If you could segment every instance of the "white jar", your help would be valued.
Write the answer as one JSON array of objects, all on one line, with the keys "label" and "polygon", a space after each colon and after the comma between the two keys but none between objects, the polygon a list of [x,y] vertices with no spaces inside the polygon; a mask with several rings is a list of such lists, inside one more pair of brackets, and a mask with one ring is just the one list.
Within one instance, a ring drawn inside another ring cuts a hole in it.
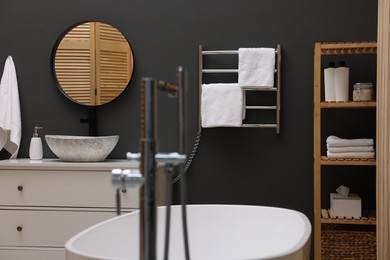
[{"label": "white jar", "polygon": [[369,101],[373,100],[373,84],[371,83],[355,83],[353,87],[353,101]]}]

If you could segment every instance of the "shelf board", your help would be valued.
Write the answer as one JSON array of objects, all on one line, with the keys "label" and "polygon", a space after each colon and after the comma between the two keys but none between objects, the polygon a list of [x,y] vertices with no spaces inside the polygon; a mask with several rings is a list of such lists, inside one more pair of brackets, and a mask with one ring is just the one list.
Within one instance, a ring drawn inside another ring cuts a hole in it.
[{"label": "shelf board", "polygon": [[250,123],[245,123],[247,124],[243,124],[242,127],[246,127],[261,128],[277,128],[277,124],[266,124]]},{"label": "shelf board", "polygon": [[342,224],[363,225],[376,225],[376,215],[375,211],[367,211],[363,212],[362,217],[358,218],[348,217],[337,217],[332,215],[331,211],[326,209],[322,209],[321,212],[321,223],[326,224]]},{"label": "shelf board", "polygon": [[360,102],[355,101],[337,102],[331,102],[323,101],[320,106],[322,107],[320,108],[375,108],[377,104],[377,102],[375,101],[358,101]]},{"label": "shelf board", "polygon": [[322,43],[320,46],[320,50],[322,55],[335,55],[356,54],[376,54],[377,50],[377,43],[375,42],[346,42],[344,43]]},{"label": "shelf board", "polygon": [[376,160],[374,159],[367,159],[347,158],[329,158],[325,156],[321,156],[321,165],[354,165],[371,166],[375,166],[376,164]]}]

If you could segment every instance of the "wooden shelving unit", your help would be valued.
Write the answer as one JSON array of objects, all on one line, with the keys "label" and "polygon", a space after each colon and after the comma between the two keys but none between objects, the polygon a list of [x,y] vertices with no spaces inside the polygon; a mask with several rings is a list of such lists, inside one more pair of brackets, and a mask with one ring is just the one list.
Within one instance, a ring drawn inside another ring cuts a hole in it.
[{"label": "wooden shelving unit", "polygon": [[349,101],[347,102],[321,102],[321,108],[361,108],[376,107],[376,101],[358,102]]},{"label": "wooden shelving unit", "polygon": [[374,159],[352,159],[348,158],[344,159],[339,159],[329,158],[325,156],[321,156],[321,159],[320,164],[323,165],[348,165],[352,166],[354,165],[359,166],[357,165],[366,166],[375,166],[376,164],[376,160]]},{"label": "wooden shelving unit", "polygon": [[362,217],[359,218],[345,217],[342,218],[334,216],[331,211],[326,209],[322,209],[321,212],[321,223],[328,224],[341,224],[362,225],[376,225],[376,215],[375,211],[369,211],[363,212]]},{"label": "wooden shelving unit", "polygon": [[376,54],[377,46],[376,42],[354,42],[350,43],[316,43],[314,54],[314,229],[314,255],[316,260],[321,259],[321,224],[364,225],[376,225],[376,218],[374,212],[364,213],[363,217],[359,218],[339,218],[332,216],[331,211],[321,208],[321,176],[322,166],[328,165],[341,166],[371,166],[375,167],[376,163],[375,159],[331,159],[325,156],[321,155],[321,141],[326,137],[321,136],[321,111],[325,109],[376,109],[376,101],[362,102],[327,102],[323,101],[321,88],[322,78],[322,73],[321,58],[325,55],[349,55],[372,54]]}]

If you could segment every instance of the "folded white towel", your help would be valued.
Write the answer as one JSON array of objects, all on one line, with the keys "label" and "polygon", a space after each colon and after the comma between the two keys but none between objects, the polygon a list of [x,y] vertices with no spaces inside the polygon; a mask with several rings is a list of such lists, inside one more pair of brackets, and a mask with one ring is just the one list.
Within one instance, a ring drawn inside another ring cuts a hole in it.
[{"label": "folded white towel", "polygon": [[352,152],[373,152],[375,151],[373,146],[341,146],[339,147],[329,147],[327,148],[328,152],[335,153]]},{"label": "folded white towel", "polygon": [[373,139],[368,138],[352,139],[344,139],[331,135],[333,136],[329,136],[326,141],[328,148],[331,147],[337,147],[344,146],[342,147],[353,146],[373,146],[374,142]]},{"label": "folded white towel", "polygon": [[335,158],[354,159],[366,159],[375,158],[375,153],[373,152],[353,152],[339,153],[335,153],[327,152],[327,157],[331,158]]},{"label": "folded white towel", "polygon": [[4,148],[11,154],[11,159],[16,158],[18,153],[21,137],[21,120],[20,105],[16,72],[14,63],[12,57],[8,56],[7,60],[6,60],[3,73],[0,84],[0,150]]},{"label": "folded white towel", "polygon": [[243,91],[237,84],[227,83],[229,84],[218,83],[216,84],[202,84],[201,105],[201,123],[202,127],[240,126],[242,125],[243,115],[243,104],[244,96]]},{"label": "folded white towel", "polygon": [[271,48],[239,48],[238,77],[238,82],[241,87],[248,87],[271,88],[274,86],[275,60],[275,49]]}]

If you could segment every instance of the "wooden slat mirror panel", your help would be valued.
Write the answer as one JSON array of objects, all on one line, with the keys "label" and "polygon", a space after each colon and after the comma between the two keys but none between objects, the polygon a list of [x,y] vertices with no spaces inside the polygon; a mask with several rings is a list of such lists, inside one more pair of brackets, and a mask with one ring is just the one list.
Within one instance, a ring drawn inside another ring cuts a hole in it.
[{"label": "wooden slat mirror panel", "polygon": [[132,50],[127,40],[120,31],[110,25],[99,22],[86,22],[71,28],[59,42],[54,52],[53,61],[54,73],[59,86],[64,94],[74,101],[81,104],[90,106],[101,105],[110,102],[122,93],[127,86],[131,78],[134,64]]}]

